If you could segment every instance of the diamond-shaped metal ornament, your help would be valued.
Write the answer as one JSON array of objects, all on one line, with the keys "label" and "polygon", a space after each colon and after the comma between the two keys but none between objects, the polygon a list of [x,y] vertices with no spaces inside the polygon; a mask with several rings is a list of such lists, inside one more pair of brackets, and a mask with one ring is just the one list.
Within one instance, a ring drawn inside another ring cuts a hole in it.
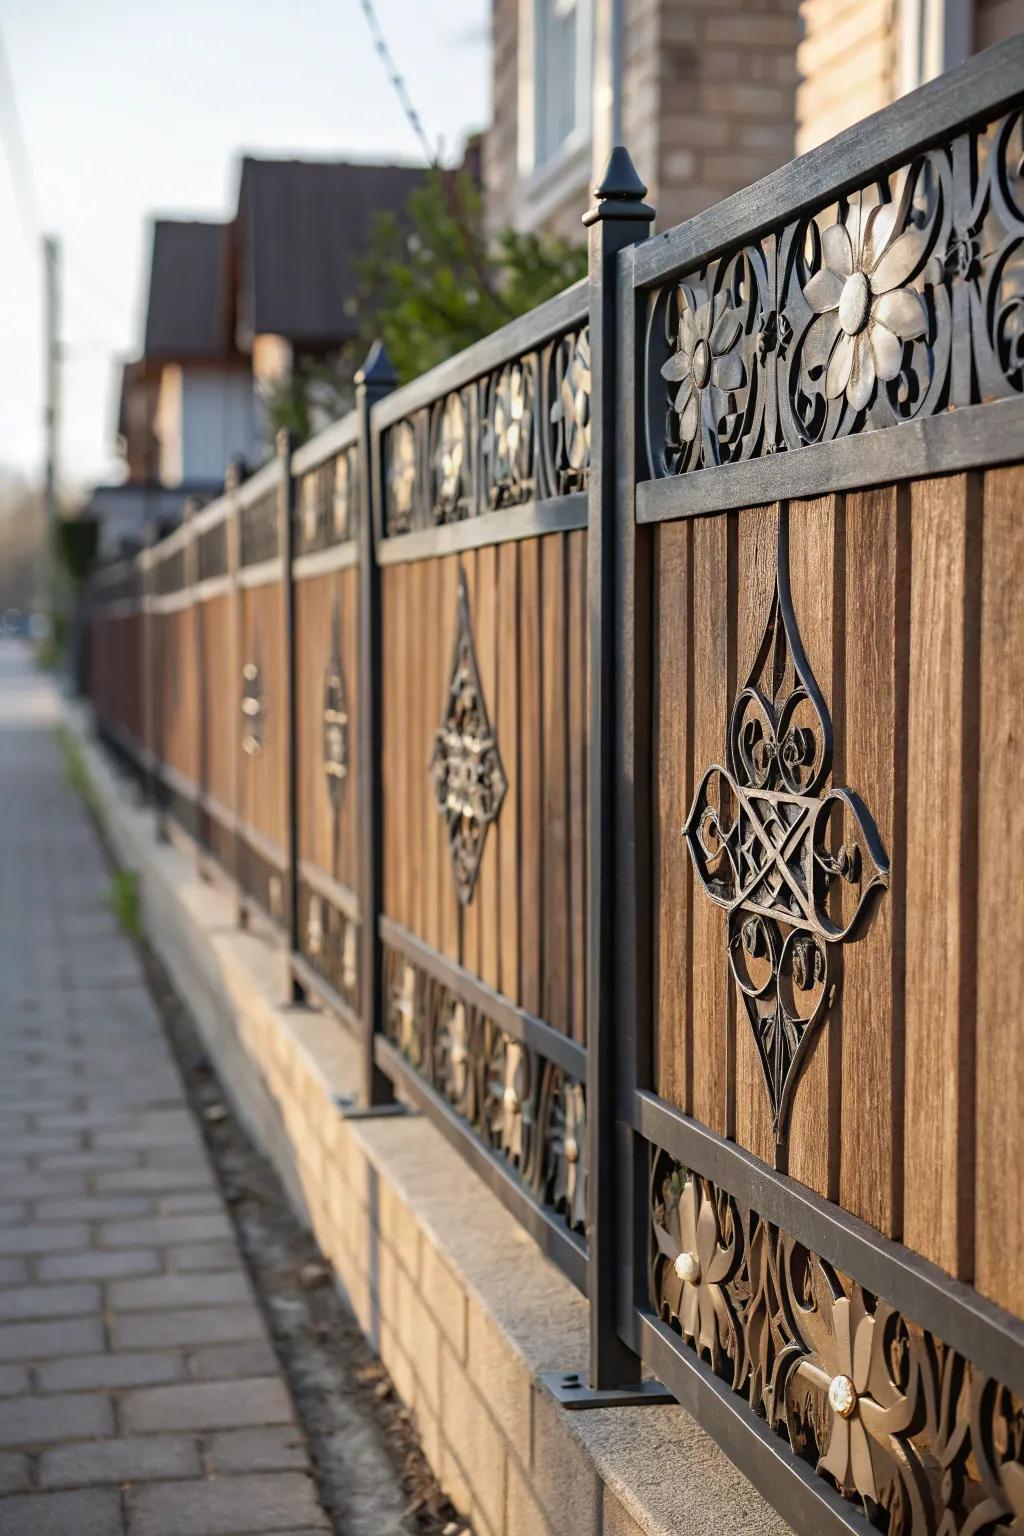
[{"label": "diamond-shaped metal ornament", "polygon": [[455,645],[444,720],[437,732],[429,768],[439,812],[444,815],[458,897],[463,906],[471,901],[488,828],[498,815],[508,785],[481,687],[471,632],[468,597],[464,573],[459,572]]}]

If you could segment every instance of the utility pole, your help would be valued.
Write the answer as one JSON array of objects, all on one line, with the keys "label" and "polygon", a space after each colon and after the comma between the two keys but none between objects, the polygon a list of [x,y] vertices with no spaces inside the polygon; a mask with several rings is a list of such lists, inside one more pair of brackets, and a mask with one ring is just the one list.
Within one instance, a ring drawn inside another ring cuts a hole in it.
[{"label": "utility pole", "polygon": [[44,274],[45,399],[44,412],[45,456],[44,525],[38,559],[36,609],[53,611],[57,600],[57,595],[52,577],[55,528],[58,514],[57,484],[58,464],[60,390],[60,293],[59,244],[56,236],[48,235],[42,239]]}]

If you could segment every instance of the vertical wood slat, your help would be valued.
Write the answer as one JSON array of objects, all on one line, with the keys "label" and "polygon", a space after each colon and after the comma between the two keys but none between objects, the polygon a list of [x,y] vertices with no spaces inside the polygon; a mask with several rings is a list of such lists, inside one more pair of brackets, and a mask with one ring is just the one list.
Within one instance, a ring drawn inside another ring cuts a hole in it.
[{"label": "vertical wood slat", "polygon": [[984,493],[980,619],[980,773],[978,821],[976,1180],[976,1284],[983,1293],[1015,1313],[1024,1313],[1024,1120],[1024,1056],[1020,1001],[1024,993],[1024,909],[1020,873],[1024,856],[1024,743],[1021,738],[1021,711],[1024,698],[1024,550],[1024,467],[988,471]]},{"label": "vertical wood slat", "polygon": [[[696,785],[707,766],[725,761],[727,723],[732,702],[729,671],[729,638],[728,521],[724,516],[694,521],[692,533],[693,585],[692,645],[693,661],[693,780]],[[693,1064],[692,1112],[696,1118],[720,1134],[726,1133],[726,1073],[732,985],[728,969],[727,915],[698,888],[691,867],[689,876],[693,914],[692,992]]]},{"label": "vertical wood slat", "polygon": [[440,819],[428,769],[435,731],[441,718],[438,697],[439,652],[442,646],[442,622],[439,606],[441,572],[437,560],[426,563],[422,573],[423,589],[422,634],[418,647],[422,671],[418,689],[420,702],[420,731],[417,739],[420,743],[425,790],[425,805],[422,829],[423,866],[422,935],[427,943],[437,949],[440,938],[440,917],[437,864],[438,849],[437,824]]},{"label": "vertical wood slat", "polygon": [[908,492],[894,485],[846,497],[846,600],[845,781],[861,796],[874,820],[891,863],[891,884],[863,937],[843,947],[842,1094],[839,1200],[843,1207],[890,1236],[899,1237],[902,1227],[904,1020],[906,792],[906,731],[910,552]]},{"label": "vertical wood slat", "polygon": [[[843,639],[842,598],[843,499],[834,495],[812,501],[794,501],[789,504],[789,576],[794,612],[806,658],[832,719],[834,745],[831,783],[844,783],[843,658],[835,654]],[[787,1141],[789,1174],[829,1199],[837,1196],[840,1134],[840,1088],[843,1018],[843,988],[839,987],[823,1021],[815,1028],[792,1101]]]},{"label": "vertical wood slat", "polygon": [[541,541],[543,603],[542,607],[543,833],[542,874],[542,900],[544,943],[542,1014],[546,1021],[561,1032],[567,1032],[569,1008],[568,931],[569,927],[566,748],[565,549],[561,535],[551,535]]},{"label": "vertical wood slat", "polygon": [[586,776],[587,738],[586,719],[588,698],[586,653],[587,643],[587,597],[586,532],[580,529],[567,537],[568,589],[566,610],[568,695],[567,712],[569,815],[569,858],[570,910],[568,944],[571,979],[571,1027],[573,1038],[582,1043],[586,1041]]},{"label": "vertical wood slat", "polygon": [[542,750],[543,736],[541,672],[541,578],[539,541],[532,540],[523,544],[520,553],[520,625],[519,756],[521,783],[520,810],[520,1003],[528,1012],[541,1013],[541,982],[543,962],[544,932],[541,917],[542,883]]},{"label": "vertical wood slat", "polygon": [[500,902],[499,990],[514,1001],[519,1001],[520,893],[520,860],[519,837],[521,779],[520,771],[519,606],[519,545],[514,541],[498,547],[499,622],[497,726],[499,742],[508,782],[508,790],[498,823]]},{"label": "vertical wood slat", "polygon": [[[482,695],[492,729],[496,729],[498,696],[498,664],[497,645],[498,623],[497,551],[494,546],[480,548],[477,554],[477,610],[473,628]],[[478,887],[473,900],[479,915],[479,949],[475,967],[477,973],[488,985],[497,988],[499,981],[499,838],[496,826],[492,824],[487,830],[478,876]],[[503,748],[501,731],[498,727],[496,736],[500,752]],[[503,805],[498,820],[505,810]]]},{"label": "vertical wood slat", "polygon": [[682,832],[693,796],[694,774],[691,738],[693,700],[690,685],[690,637],[691,523],[682,521],[663,525],[657,529],[654,591],[656,646],[652,767],[656,777],[652,802],[654,818],[653,867],[657,881],[656,928],[653,943],[657,1084],[659,1094],[684,1112],[690,1112],[693,1057],[691,974],[692,874]]},{"label": "vertical wood slat", "polygon": [[908,1194],[903,1236],[908,1245],[954,1275],[969,1279],[973,1265],[975,908],[977,777],[977,625],[980,552],[979,499],[973,477],[960,475],[914,483],[911,493],[910,675],[907,774],[905,1185]]}]

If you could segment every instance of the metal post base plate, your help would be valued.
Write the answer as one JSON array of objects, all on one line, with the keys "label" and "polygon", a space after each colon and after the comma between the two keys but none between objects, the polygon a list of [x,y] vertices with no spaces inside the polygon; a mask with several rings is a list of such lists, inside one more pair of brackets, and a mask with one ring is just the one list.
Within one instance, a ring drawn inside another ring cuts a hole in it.
[{"label": "metal post base plate", "polygon": [[593,1388],[588,1385],[584,1372],[542,1372],[539,1379],[559,1404],[568,1410],[584,1410],[612,1407],[672,1404],[676,1401],[673,1395],[657,1381],[645,1380],[619,1388]]},{"label": "metal post base plate", "polygon": [[341,1095],[336,1095],[334,1101],[342,1119],[348,1121],[403,1116],[414,1116],[416,1112],[409,1109],[404,1103],[396,1102],[374,1106],[362,1106],[354,1099]]}]

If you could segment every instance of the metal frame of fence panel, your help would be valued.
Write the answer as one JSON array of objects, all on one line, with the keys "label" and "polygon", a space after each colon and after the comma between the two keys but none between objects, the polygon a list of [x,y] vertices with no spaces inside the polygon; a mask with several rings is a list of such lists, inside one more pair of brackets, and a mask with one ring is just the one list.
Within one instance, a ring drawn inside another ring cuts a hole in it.
[{"label": "metal frame of fence panel", "polygon": [[[580,283],[381,401],[372,409],[370,456],[373,464],[375,581],[410,595],[409,623],[426,625],[426,654],[412,662],[412,687],[430,693],[429,707],[416,703],[410,763],[417,818],[395,836],[434,837],[436,777],[482,753],[484,799],[452,816],[439,857],[440,901],[450,901],[456,938],[428,942],[392,912],[378,916],[375,966],[383,987],[368,1040],[374,1070],[433,1120],[580,1289],[588,1284],[583,1208],[586,1048],[501,991],[477,941],[483,924],[498,922],[494,906],[482,910],[481,882],[495,877],[475,861],[486,839],[499,839],[502,799],[519,793],[515,765],[500,762],[502,726],[492,733],[496,662],[519,680],[511,697],[539,731],[540,702],[521,680],[517,626],[523,613],[520,557],[509,546],[525,548],[538,571],[545,539],[560,593],[570,594],[568,544],[586,529],[591,420],[588,286]],[[394,815],[398,785],[381,739],[375,760],[378,793]],[[499,642],[495,617],[500,569],[511,573],[504,600],[518,616]],[[577,541],[579,650],[585,647],[583,547]],[[523,900],[540,901],[541,870],[528,869]],[[516,887],[523,875],[521,844],[507,850]],[[450,711],[465,704],[476,724],[461,726]],[[586,815],[579,806],[579,857],[582,865]],[[560,632],[569,633],[568,607],[555,611]],[[583,664],[573,674],[584,714]],[[477,828],[463,849],[464,820]],[[451,656],[450,602],[457,637]],[[391,638],[396,655],[410,640]]]},{"label": "metal frame of fence panel", "polygon": [[[624,720],[617,847],[635,850],[628,879],[616,880],[617,931],[626,953],[614,1023],[633,1059],[617,1103],[615,1154],[635,1174],[619,1207],[615,1311],[619,1339],[715,1437],[785,1519],[806,1536],[881,1528],[911,1536],[943,1528],[1000,1529],[1019,1512],[1020,1441],[1005,1426],[1024,1385],[1024,1323],[907,1249],[664,1101],[653,1092],[651,949],[631,977],[630,920],[643,926],[653,890],[649,792],[638,766],[652,709],[640,694],[652,672],[651,568],[656,524],[768,502],[1005,463],[1022,457],[1021,355],[1000,325],[1019,310],[1019,266],[1024,237],[1019,158],[1024,130],[1024,38],[1017,38],[968,64],[689,224],[624,252],[619,266],[622,380],[637,441],[624,430],[619,474],[635,507],[634,530],[622,529],[621,569],[616,616]],[[879,345],[868,384],[859,380],[879,298],[909,292],[884,306],[900,346]],[[850,369],[815,348],[815,321],[839,302],[839,346],[850,336]],[[674,387],[670,410],[658,404],[666,380]],[[717,377],[724,416],[707,399]],[[850,314],[855,288],[865,314]],[[874,276],[892,249],[884,282]],[[827,235],[812,220],[824,211]]]}]

